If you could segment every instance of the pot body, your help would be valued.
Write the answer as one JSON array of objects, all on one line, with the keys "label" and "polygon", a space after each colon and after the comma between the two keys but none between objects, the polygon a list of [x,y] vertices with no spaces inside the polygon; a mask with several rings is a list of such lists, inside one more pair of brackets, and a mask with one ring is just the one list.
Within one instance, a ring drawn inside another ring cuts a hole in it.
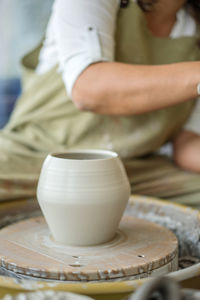
[{"label": "pot body", "polygon": [[89,246],[107,242],[113,238],[115,234],[124,211],[130,195],[130,187],[126,173],[122,163],[117,154],[109,151],[95,150],[85,150],[83,151],[75,151],[48,155],[43,165],[38,183],[37,194],[37,198],[52,235],[54,239],[60,243],[77,246]]}]

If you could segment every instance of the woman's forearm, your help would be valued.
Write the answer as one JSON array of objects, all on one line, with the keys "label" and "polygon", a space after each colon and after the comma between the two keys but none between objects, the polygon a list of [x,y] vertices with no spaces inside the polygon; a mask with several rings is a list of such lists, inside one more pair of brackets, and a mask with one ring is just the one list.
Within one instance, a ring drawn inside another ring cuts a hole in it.
[{"label": "woman's forearm", "polygon": [[188,62],[165,65],[154,66],[140,65],[132,65],[114,62],[101,62],[89,66],[78,78],[74,86],[72,94],[73,99],[76,104],[81,110],[92,111],[100,114],[113,115],[127,115],[140,114],[168,107],[180,103],[194,99],[197,95],[196,87],[200,80],[200,62]]}]

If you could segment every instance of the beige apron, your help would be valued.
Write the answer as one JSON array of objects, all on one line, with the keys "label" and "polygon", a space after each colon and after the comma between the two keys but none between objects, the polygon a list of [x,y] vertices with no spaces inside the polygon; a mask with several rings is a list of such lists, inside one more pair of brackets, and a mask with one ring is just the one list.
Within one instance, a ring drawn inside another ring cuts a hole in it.
[{"label": "beige apron", "polygon": [[[138,116],[124,117],[115,117],[98,115],[88,112],[80,112],[68,96],[65,89],[61,76],[57,71],[57,66],[41,76],[34,72],[37,62],[39,51],[39,47],[23,59],[24,72],[23,93],[19,100],[8,124],[0,134],[0,199],[7,199],[17,197],[34,195],[35,187],[42,162],[47,153],[54,151],[63,151],[67,149],[99,148],[117,151],[123,159],[128,160],[152,153],[169,140],[179,131],[189,116],[193,107],[192,101],[166,109]],[[154,65],[185,61],[200,60],[200,51],[197,45],[197,37],[184,37],[175,39],[154,37],[147,28],[146,20],[142,11],[135,3],[131,2],[128,8],[120,10],[117,23],[116,42],[116,60],[122,62],[133,64],[145,64]]]}]

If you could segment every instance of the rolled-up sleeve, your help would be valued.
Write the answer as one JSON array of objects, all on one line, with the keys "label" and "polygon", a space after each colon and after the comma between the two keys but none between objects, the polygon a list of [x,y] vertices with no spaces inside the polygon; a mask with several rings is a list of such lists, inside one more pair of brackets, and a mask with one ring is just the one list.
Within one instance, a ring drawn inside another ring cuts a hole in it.
[{"label": "rolled-up sleeve", "polygon": [[71,96],[73,85],[83,70],[93,63],[103,61],[114,61],[115,43],[114,38],[117,12],[119,7],[119,0],[58,0],[54,2],[53,13],[53,26],[55,43],[58,56],[59,68],[63,78],[68,94]]},{"label": "rolled-up sleeve", "polygon": [[186,130],[192,131],[200,135],[200,96],[197,100],[196,104],[192,113],[190,117],[184,127],[185,131]]}]

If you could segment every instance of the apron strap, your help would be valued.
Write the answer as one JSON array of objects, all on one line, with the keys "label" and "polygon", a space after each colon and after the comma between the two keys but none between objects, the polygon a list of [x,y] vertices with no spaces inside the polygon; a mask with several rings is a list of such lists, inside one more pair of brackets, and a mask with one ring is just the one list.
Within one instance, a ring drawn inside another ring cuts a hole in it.
[{"label": "apron strap", "polygon": [[130,0],[121,0],[120,5],[121,8],[126,8],[129,4]]}]

